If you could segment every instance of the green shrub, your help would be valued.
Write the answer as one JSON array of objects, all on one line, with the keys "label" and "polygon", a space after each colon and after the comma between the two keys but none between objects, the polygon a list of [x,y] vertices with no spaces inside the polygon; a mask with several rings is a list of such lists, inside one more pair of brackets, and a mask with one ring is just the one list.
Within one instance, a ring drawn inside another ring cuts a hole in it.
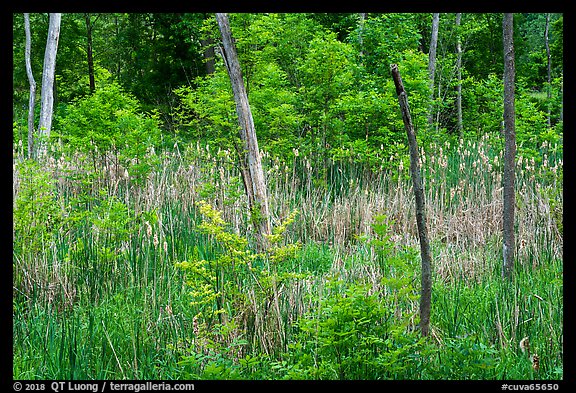
[{"label": "green shrub", "polygon": [[14,251],[18,253],[36,253],[48,245],[57,231],[62,220],[62,213],[60,207],[61,202],[58,197],[53,179],[50,172],[45,170],[36,161],[26,160],[18,164],[15,169],[18,173],[19,186],[14,200],[13,213],[14,222],[13,237]]},{"label": "green shrub", "polygon": [[41,293],[46,294],[50,291],[45,290],[55,279],[58,273],[50,266],[50,261],[46,256],[53,246],[56,238],[60,232],[60,228],[63,221],[62,199],[58,196],[51,172],[47,171],[36,162],[31,160],[26,160],[17,164],[15,168],[17,175],[13,205],[13,283],[14,295],[13,302],[15,309],[28,303],[24,300],[33,298],[32,294]]},{"label": "green shrub", "polygon": [[423,341],[416,332],[407,330],[394,320],[394,310],[383,301],[378,293],[374,293],[370,285],[364,284],[347,284],[341,279],[331,278],[319,296],[317,308],[300,318],[297,324],[298,330],[293,342],[289,345],[288,363],[284,365],[285,377],[291,378],[297,375],[301,378],[310,379],[387,379],[402,378],[409,374],[416,360],[412,355],[418,351]]},{"label": "green shrub", "polygon": [[147,153],[159,146],[161,138],[157,115],[147,115],[142,113],[138,101],[115,83],[111,83],[100,88],[93,94],[76,100],[64,110],[56,119],[53,138],[60,138],[69,150],[82,152],[90,155],[95,162],[105,153],[114,153],[120,161],[128,167],[128,172],[135,180],[143,180],[152,168],[155,162],[155,155]]},{"label": "green shrub", "polygon": [[[204,201],[196,203],[203,219],[198,229],[208,236],[207,243],[213,242],[214,251],[213,255],[201,255],[199,248],[195,247],[192,254],[185,261],[177,262],[176,266],[183,269],[186,274],[186,282],[190,289],[191,301],[190,305],[197,323],[202,329],[208,342],[234,339],[234,335],[218,337],[217,331],[238,321],[242,321],[241,331],[247,332],[247,343],[253,344],[262,329],[274,329],[269,334],[275,337],[267,343],[267,350],[274,350],[283,345],[285,327],[281,316],[278,287],[283,283],[304,276],[287,270],[281,266],[291,259],[295,259],[300,247],[299,243],[282,245],[286,230],[295,217],[296,211],[274,229],[272,234],[267,237],[271,245],[265,252],[255,253],[250,247],[247,239],[229,229],[220,212]],[[201,353],[209,349],[204,345],[196,345],[191,352]],[[266,310],[262,316],[262,310]]]}]

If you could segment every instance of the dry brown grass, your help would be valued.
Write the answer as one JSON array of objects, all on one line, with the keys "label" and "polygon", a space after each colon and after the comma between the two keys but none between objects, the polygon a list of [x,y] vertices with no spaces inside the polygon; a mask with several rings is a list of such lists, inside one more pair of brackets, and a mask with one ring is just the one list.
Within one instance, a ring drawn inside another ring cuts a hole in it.
[{"label": "dry brown grass", "polygon": [[[424,177],[426,213],[436,275],[445,280],[461,276],[477,279],[488,267],[487,258],[496,257],[501,243],[502,199],[500,156],[490,158],[488,142],[483,139],[478,142],[460,142],[456,156],[449,157],[447,145],[433,147],[421,156]],[[273,224],[279,222],[296,208],[300,213],[290,233],[294,240],[321,242],[335,247],[345,254],[358,235],[370,233],[374,215],[383,214],[393,221],[391,238],[399,244],[417,246],[417,236],[412,187],[406,168],[400,167],[396,170],[385,170],[367,177],[351,177],[337,184],[316,186],[312,174],[314,170],[310,158],[299,156],[292,167],[265,156],[272,220]],[[156,210],[167,204],[178,204],[185,215],[194,216],[194,202],[205,199],[223,212],[223,217],[238,232],[250,231],[246,210],[247,205],[239,175],[228,152],[214,152],[196,145],[183,152],[153,153],[160,163],[142,185],[134,185],[129,178],[127,169],[113,156],[103,156],[98,163],[100,174],[92,184],[94,190],[106,186],[107,193],[120,197],[133,212]],[[543,246],[554,258],[561,258],[563,245],[562,222],[562,179],[554,176],[561,173],[563,166],[562,159],[541,165],[519,158],[517,168],[517,254],[519,263],[539,264]],[[53,173],[58,192],[74,196],[88,190],[76,180],[94,169],[94,163],[77,154],[66,159],[48,160],[43,170]],[[171,224],[160,219],[157,229],[161,243]],[[19,184],[18,171],[15,164],[13,179],[13,198],[17,199]],[[212,191],[206,192],[207,183]]]}]

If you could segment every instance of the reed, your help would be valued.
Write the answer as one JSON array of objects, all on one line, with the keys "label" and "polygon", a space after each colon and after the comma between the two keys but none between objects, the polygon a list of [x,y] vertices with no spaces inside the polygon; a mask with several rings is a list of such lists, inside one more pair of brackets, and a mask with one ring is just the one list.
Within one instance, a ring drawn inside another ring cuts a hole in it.
[{"label": "reed", "polygon": [[[196,145],[147,155],[156,164],[144,180],[136,184],[115,156],[104,154],[96,161],[80,155],[57,155],[26,179],[23,163],[15,159],[13,181],[14,210],[26,213],[21,201],[28,186],[43,182],[47,202],[58,216],[58,225],[47,227],[34,249],[22,247],[28,240],[23,232],[14,230],[14,328],[14,379],[129,379],[184,378],[190,375],[190,367],[178,363],[195,349],[203,353],[205,366],[215,350],[227,351],[226,346],[241,342],[247,333],[256,339],[242,352],[227,354],[235,358],[263,353],[273,356],[274,327],[264,315],[257,289],[244,285],[244,309],[234,311],[235,304],[228,304],[230,313],[240,315],[237,328],[220,334],[221,342],[202,346],[196,341],[195,309],[191,304],[184,274],[174,265],[195,255],[210,261],[219,251],[219,245],[197,228],[202,219],[194,204],[202,199],[221,211],[230,231],[252,240],[243,186],[230,152]],[[500,280],[502,200],[502,150],[487,138],[434,145],[421,150],[427,217],[434,261],[433,335],[449,359],[452,340],[467,336],[498,349],[490,377],[515,378],[554,378],[562,374],[562,340],[563,160],[556,147],[544,144],[535,159],[517,159],[517,276],[512,284]],[[374,235],[372,225],[377,214],[390,218],[389,237],[398,249],[418,246],[413,197],[406,161],[399,157],[382,158],[395,169],[377,169],[353,162],[332,162],[326,167],[319,167],[317,158],[298,154],[288,163],[264,154],[273,226],[279,225],[295,208],[299,214],[287,233],[286,242],[304,244],[296,258],[287,260],[281,270],[303,275],[278,287],[280,313],[289,342],[298,319],[318,307],[318,295],[330,276],[339,275],[346,283],[368,282],[374,292],[383,291],[383,271],[374,249],[361,238]],[[520,354],[519,341],[528,336],[539,357],[538,370]],[[446,370],[436,365],[412,377],[435,378]],[[416,302],[407,302],[405,309],[416,309]]]}]

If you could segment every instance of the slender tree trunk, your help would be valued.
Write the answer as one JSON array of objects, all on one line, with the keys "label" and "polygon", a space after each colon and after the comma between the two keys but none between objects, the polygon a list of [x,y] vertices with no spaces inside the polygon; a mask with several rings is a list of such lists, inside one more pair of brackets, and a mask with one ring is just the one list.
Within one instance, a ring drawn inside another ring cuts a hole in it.
[{"label": "slender tree trunk", "polygon": [[560,115],[559,119],[562,123],[563,121],[563,79],[562,77],[560,88],[560,95],[562,98],[562,100],[560,104]]},{"label": "slender tree trunk", "polygon": [[88,66],[89,80],[90,92],[93,93],[95,92],[95,83],[94,68],[92,46],[92,32],[93,26],[91,22],[91,18],[89,13],[85,13],[85,20],[87,32],[87,58]]},{"label": "slender tree trunk", "polygon": [[429,75],[430,97],[430,105],[428,113],[428,122],[431,129],[434,121],[433,110],[433,106],[432,102],[434,98],[434,84],[436,64],[436,53],[438,36],[439,22],[439,13],[434,13],[432,23],[432,32],[430,48],[429,53],[429,58],[428,71]]},{"label": "slender tree trunk", "polygon": [[366,13],[359,13],[359,28],[358,33],[359,49],[360,47],[359,54],[362,59],[364,55],[363,50],[363,43],[364,25],[365,23]]},{"label": "slender tree trunk", "polygon": [[41,158],[46,154],[47,148],[47,141],[50,135],[53,114],[54,92],[54,81],[56,62],[56,58],[60,29],[61,17],[61,13],[50,13],[47,42],[45,52],[42,78],[41,107],[39,124],[38,128],[40,139],[38,154]]},{"label": "slender tree trunk", "polygon": [[200,43],[203,50],[203,56],[205,68],[206,75],[212,75],[215,71],[215,56],[214,43],[212,37],[208,37],[200,39]]},{"label": "slender tree trunk", "polygon": [[545,36],[545,42],[547,58],[547,74],[548,80],[547,78],[548,83],[547,90],[547,99],[548,103],[547,107],[547,124],[550,129],[551,125],[551,55],[549,43],[549,31],[550,17],[550,13],[546,13]]},{"label": "slender tree trunk", "polygon": [[33,75],[31,63],[31,41],[30,22],[29,13],[24,13],[24,20],[26,40],[25,53],[25,58],[26,70],[30,86],[29,106],[28,115],[28,158],[34,158],[34,131],[35,115],[36,83]]},{"label": "slender tree trunk", "polygon": [[119,19],[117,15],[114,16],[115,36],[115,41],[116,49],[115,47],[116,63],[115,72],[117,81],[120,81],[121,74],[122,58],[119,47],[120,35],[120,24]]},{"label": "slender tree trunk", "polygon": [[420,170],[420,162],[417,142],[406,93],[398,68],[397,64],[391,64],[391,70],[395,85],[401,111],[408,139],[411,163],[410,168],[416,205],[416,216],[420,245],[422,265],[421,272],[420,326],[422,336],[428,336],[429,332],[431,303],[432,274],[431,265],[431,257],[428,233],[426,225],[424,193]]},{"label": "slender tree trunk", "polygon": [[457,124],[458,134],[463,138],[463,131],[462,108],[462,83],[461,70],[462,54],[460,33],[461,17],[462,13],[457,13],[456,17],[457,41],[456,47],[457,57],[456,65],[457,77],[457,95],[456,99],[457,113]]},{"label": "slender tree trunk", "polygon": [[516,152],[515,129],[515,89],[514,85],[515,81],[515,67],[513,33],[513,13],[505,13],[503,19],[504,78],[504,127],[505,141],[504,164],[503,191],[504,195],[503,218],[503,269],[502,273],[504,278],[511,278],[514,265],[515,251],[514,219],[515,199],[515,192],[514,188],[515,180],[515,156]]},{"label": "slender tree trunk", "polygon": [[253,192],[247,194],[253,196],[253,200],[249,201],[256,232],[259,250],[265,250],[269,244],[266,235],[271,234],[268,205],[267,192],[255,128],[241,71],[236,49],[232,39],[228,17],[226,13],[217,13],[216,17],[222,37],[223,48],[222,53],[231,82],[240,129],[240,137],[244,144],[244,154],[247,160],[240,158],[241,163],[247,162],[248,170],[241,173],[249,172],[249,178],[245,180],[246,185]]}]

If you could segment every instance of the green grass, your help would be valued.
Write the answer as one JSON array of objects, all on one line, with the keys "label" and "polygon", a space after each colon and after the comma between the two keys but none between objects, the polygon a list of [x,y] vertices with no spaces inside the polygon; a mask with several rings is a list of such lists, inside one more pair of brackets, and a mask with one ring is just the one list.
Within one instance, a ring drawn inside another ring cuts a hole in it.
[{"label": "green grass", "polygon": [[[466,285],[461,281],[455,285],[447,286],[436,283],[433,292],[433,311],[436,333],[440,342],[461,337],[473,337],[496,351],[493,377],[499,379],[537,379],[541,378],[562,379],[562,342],[563,328],[562,305],[563,301],[562,288],[562,267],[560,261],[549,261],[550,265],[535,269],[517,268],[514,282],[501,281],[496,274],[472,285]],[[540,370],[537,374],[533,369],[528,353],[522,353],[519,342],[528,336],[532,353],[536,353],[540,358]]]},{"label": "green grass", "polygon": [[[509,283],[501,278],[501,152],[484,140],[431,147],[423,158],[427,216],[434,261],[431,336],[423,341],[418,334],[419,255],[418,248],[411,183],[406,169],[375,171],[350,163],[336,163],[324,173],[316,173],[305,157],[298,157],[290,166],[269,159],[267,174],[273,223],[277,225],[295,209],[300,212],[286,234],[285,244],[301,242],[300,252],[283,260],[271,271],[269,260],[254,261],[255,277],[247,270],[217,267],[221,280],[240,280],[241,285],[224,296],[224,314],[216,320],[198,316],[199,306],[191,304],[192,289],[177,262],[193,260],[219,261],[223,246],[198,228],[203,218],[194,203],[204,199],[220,210],[230,232],[252,240],[239,173],[225,161],[202,152],[162,153],[154,158],[163,163],[140,186],[107,167],[97,174],[77,156],[48,162],[42,170],[16,165],[14,173],[14,214],[20,217],[44,217],[32,232],[22,225],[14,229],[13,372],[14,379],[430,379],[561,379],[563,375],[562,157],[543,147],[539,153],[548,157],[544,164],[525,160],[517,166],[517,261],[514,279]],[[376,236],[372,226],[377,215],[388,216],[386,252],[368,242]],[[278,273],[278,318],[274,305],[274,295],[257,287]],[[531,354],[520,351],[520,341],[528,336]],[[536,371],[529,355],[538,354],[541,367]]]}]

